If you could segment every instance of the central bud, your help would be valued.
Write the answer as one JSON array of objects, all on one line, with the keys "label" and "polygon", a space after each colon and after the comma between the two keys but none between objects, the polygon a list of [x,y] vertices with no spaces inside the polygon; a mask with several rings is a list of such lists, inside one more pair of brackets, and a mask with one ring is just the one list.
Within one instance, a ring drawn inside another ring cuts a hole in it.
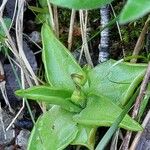
[{"label": "central bud", "polygon": [[84,92],[82,91],[82,87],[85,83],[85,80],[83,76],[78,74],[73,74],[71,75],[73,82],[74,80],[75,88],[75,89],[71,97],[71,101],[76,104],[79,105],[84,108],[86,104],[86,96]]}]

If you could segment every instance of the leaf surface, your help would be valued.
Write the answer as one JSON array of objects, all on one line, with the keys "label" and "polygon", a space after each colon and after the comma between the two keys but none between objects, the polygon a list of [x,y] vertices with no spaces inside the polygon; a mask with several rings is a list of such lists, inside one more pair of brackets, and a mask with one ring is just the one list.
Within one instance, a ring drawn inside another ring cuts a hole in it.
[{"label": "leaf surface", "polygon": [[91,0],[69,0],[69,3],[68,0],[62,0],[64,1],[60,0],[49,0],[51,3],[56,5],[69,8],[74,9],[88,9],[99,8],[105,5],[110,3],[112,0],[92,0],[92,3]]},{"label": "leaf surface", "polygon": [[[112,137],[118,129],[118,127],[121,122],[125,116],[129,111],[130,110],[132,105],[133,105],[133,103],[135,100],[139,92],[139,88],[138,88],[132,97],[124,108],[122,112],[121,112],[117,118],[118,119],[115,119],[113,123],[109,129],[107,131],[100,141],[95,150],[99,150],[103,149],[101,150],[105,149],[105,148],[111,139]],[[114,148],[115,150],[115,147]]]},{"label": "leaf surface", "polygon": [[72,121],[72,118],[73,114],[62,109],[58,106],[54,106],[51,110],[43,114],[38,120],[32,131],[29,141],[28,146],[28,150],[62,150],[70,144],[75,138],[77,134],[78,130],[76,123]]},{"label": "leaf surface", "polygon": [[73,112],[77,112],[81,111],[81,108],[78,106],[72,103],[69,98],[70,98],[72,93],[69,91],[56,88],[52,87],[44,86],[34,86],[36,87],[32,87],[25,90],[19,90],[15,92],[16,95],[26,98],[34,100],[41,101],[51,104],[59,105],[65,109],[70,111]]},{"label": "leaf surface", "polygon": [[89,126],[78,124],[78,130],[79,130],[77,135],[73,142],[72,141],[71,145],[81,145],[86,147],[90,150],[94,150],[95,138],[95,136],[97,129],[96,127]]},{"label": "leaf surface", "polygon": [[142,80],[145,74],[146,69],[147,67],[146,65],[142,65],[125,63],[118,63],[117,65],[117,62],[113,60],[110,60],[97,66],[88,73],[88,78],[90,87],[87,92],[88,93],[93,93],[93,94],[101,96],[101,95],[105,96],[109,99],[115,103],[120,106],[124,106],[132,95],[133,95],[134,91]]},{"label": "leaf surface", "polygon": [[43,60],[45,68],[46,75],[48,82],[54,86],[70,90],[71,91],[75,90],[75,86],[71,77],[71,74],[78,74],[82,76],[83,76],[84,79],[82,80],[85,80],[85,74],[78,64],[77,63],[71,54],[65,47],[55,36],[52,31],[47,24],[44,24],[42,28],[41,34],[42,34],[43,51],[42,56],[43,54]]},{"label": "leaf surface", "polygon": [[139,18],[143,16],[149,12],[150,12],[150,0],[128,0],[121,13],[120,18],[120,23],[126,23],[130,21],[132,21]]},{"label": "leaf surface", "polygon": [[[88,100],[87,107],[84,109],[78,114],[73,117],[73,119],[77,122],[81,124],[87,125],[104,126],[111,126],[115,120],[120,114],[122,111],[122,109],[112,102],[105,97],[92,95]],[[126,115],[124,119],[122,121],[119,126],[123,128],[128,130],[137,131],[142,130],[142,127],[128,115]]]}]

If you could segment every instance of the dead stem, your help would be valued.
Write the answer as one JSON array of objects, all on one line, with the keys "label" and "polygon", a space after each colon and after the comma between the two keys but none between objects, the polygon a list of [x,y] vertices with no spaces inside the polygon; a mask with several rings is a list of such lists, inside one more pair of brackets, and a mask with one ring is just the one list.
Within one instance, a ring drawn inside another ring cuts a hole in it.
[{"label": "dead stem", "polygon": [[[145,36],[148,30],[150,21],[150,16],[148,16],[148,19],[147,19],[141,32],[135,47],[133,52],[132,56],[137,56],[142,48],[144,44],[144,42]],[[136,63],[137,59],[134,58],[133,60],[132,58],[130,62],[135,63]]]},{"label": "dead stem", "polygon": [[5,6],[8,0],[3,0],[1,5],[0,8],[0,16],[2,17],[3,16],[3,12],[5,8]]},{"label": "dead stem", "polygon": [[[5,33],[6,37],[5,43],[7,47],[11,50],[14,55],[15,59],[18,61],[19,67],[21,70],[21,75],[22,87],[25,88],[25,79],[29,86],[33,86],[33,80],[35,84],[38,85],[38,81],[36,76],[26,57],[24,53],[23,46],[23,19],[24,9],[25,1],[23,0],[17,0],[16,3],[17,7],[16,18],[15,28],[16,36],[16,43],[15,43],[10,34],[3,19],[2,12],[4,11],[0,11],[1,12],[0,17],[0,22]],[[20,110],[14,118],[10,124],[7,128],[7,131],[11,125],[12,125],[23,109],[25,105],[24,99],[22,105],[22,106]],[[2,4],[0,8],[2,10],[4,10],[5,5],[7,1],[5,0]],[[42,110],[45,111],[45,106],[42,104],[38,104],[40,105]]]},{"label": "dead stem", "polygon": [[85,56],[88,64],[93,67],[93,63],[90,55],[87,41],[87,22],[88,14],[87,10],[85,11],[81,10],[79,11],[80,17],[80,24],[81,28],[82,42],[83,42],[82,46],[84,50]]},{"label": "dead stem", "polygon": [[58,11],[57,6],[53,5],[54,18],[55,30],[57,38],[59,38],[59,24],[58,15]]},{"label": "dead stem", "polygon": [[1,131],[5,134],[4,135],[5,140],[7,137],[6,136],[5,125],[4,124],[2,112],[1,103],[0,104],[0,126],[1,126],[3,131]]},{"label": "dead stem", "polygon": [[[120,26],[118,21],[116,21],[116,24],[118,31],[121,43],[122,41],[123,43],[123,39],[121,31]],[[115,18],[117,17],[114,9],[111,3],[110,5],[111,9],[113,14]],[[124,58],[125,56],[125,52],[123,44],[122,46],[122,51]]]},{"label": "dead stem", "polygon": [[47,0],[48,7],[50,18],[50,24],[54,32],[56,33],[56,31],[54,19],[53,13],[52,6],[49,1],[50,0]]},{"label": "dead stem", "polygon": [[[141,136],[143,132],[144,131],[139,131],[136,135],[131,145],[130,150],[135,150],[139,141]],[[142,127],[145,128],[150,119],[150,110],[149,110],[142,124]]]},{"label": "dead stem", "polygon": [[[149,61],[146,73],[140,88],[140,91],[138,97],[137,96],[136,101],[133,109],[132,116],[133,119],[137,119],[135,118],[137,117],[141,102],[145,94],[148,82],[149,82],[150,74],[150,63]],[[121,147],[121,150],[128,150],[129,144],[131,138],[132,132],[129,131],[127,132]]]},{"label": "dead stem", "polygon": [[74,10],[73,9],[71,13],[70,24],[69,30],[68,41],[68,48],[70,51],[72,47],[73,33],[74,23],[75,19],[76,11]]},{"label": "dead stem", "polygon": [[14,111],[11,106],[9,102],[7,94],[5,84],[6,86],[6,82],[5,79],[3,66],[0,60],[0,78],[1,76],[0,81],[0,88],[1,92],[6,104],[8,107],[10,112],[14,114]]}]

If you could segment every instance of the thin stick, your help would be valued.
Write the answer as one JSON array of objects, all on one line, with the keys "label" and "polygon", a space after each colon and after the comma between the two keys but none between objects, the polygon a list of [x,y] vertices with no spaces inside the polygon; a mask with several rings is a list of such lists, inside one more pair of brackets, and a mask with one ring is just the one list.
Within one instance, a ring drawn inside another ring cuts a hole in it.
[{"label": "thin stick", "polygon": [[5,78],[4,75],[4,71],[3,66],[1,60],[0,62],[0,76],[2,77],[1,81],[0,82],[0,88],[1,92],[6,104],[9,108],[9,111],[12,113],[14,113],[14,111],[11,106],[8,99],[6,89],[5,87],[6,83],[5,79],[2,78]]},{"label": "thin stick", "polygon": [[[137,117],[141,102],[143,98],[144,97],[148,82],[149,82],[150,74],[150,61],[148,64],[148,67],[142,83],[140,89],[140,91],[138,97],[137,96],[136,100],[133,110],[132,114],[132,118],[135,119]],[[126,135],[121,147],[121,150],[128,150],[129,144],[131,138],[132,132],[130,131],[129,130],[126,134]]]},{"label": "thin stick", "polygon": [[3,16],[3,12],[5,8],[5,6],[8,0],[3,0],[1,5],[0,8],[0,16],[2,17]]},{"label": "thin stick", "polygon": [[[5,43],[7,46],[12,52],[16,58],[20,65],[24,70],[24,71],[26,74],[27,75],[28,75],[28,71],[30,72],[34,79],[35,81],[36,79],[36,77],[34,73],[33,75],[30,71],[31,71],[28,67],[27,65],[26,67],[26,65],[22,59],[19,54],[16,46],[12,39],[6,26],[2,17],[0,15],[0,20],[2,27],[5,32],[5,34],[7,38],[5,41]],[[27,80],[29,81],[28,77]]]},{"label": "thin stick", "polygon": [[15,20],[15,18],[17,10],[17,0],[16,0],[14,8],[13,16],[11,22],[11,26],[10,24],[9,30],[12,28],[14,20]]},{"label": "thin stick", "polygon": [[[118,29],[120,40],[123,41],[122,35],[121,32],[120,26],[117,20],[116,23]],[[113,7],[111,3],[110,6],[112,10],[113,14],[115,18],[117,17]]]},{"label": "thin stick", "polygon": [[[4,30],[8,39],[6,42],[7,45],[13,53],[18,61],[21,67],[21,71],[22,83],[23,87],[25,87],[24,82],[25,84],[24,78],[24,74],[26,78],[29,85],[31,86],[33,85],[31,80],[30,75],[30,73],[32,77],[37,85],[38,85],[38,80],[37,80],[35,75],[24,53],[23,48],[23,36],[22,38],[23,32],[23,19],[24,5],[25,1],[21,0],[17,0],[18,7],[16,19],[16,29],[15,27],[16,32],[17,48],[13,41],[10,35],[8,30],[7,29],[6,25],[5,25],[2,17],[0,17],[0,20],[2,24]],[[22,106],[18,113],[16,115],[7,128],[7,131],[10,128],[17,118],[24,108],[25,106],[25,101],[23,98]],[[39,104],[41,107],[44,112],[44,107],[41,106],[41,104]]]},{"label": "thin stick", "polygon": [[[131,145],[130,150],[135,150],[140,139],[142,135],[143,131],[139,131],[136,135]],[[147,124],[150,120],[150,110],[149,110],[142,124],[142,127],[145,128]]]},{"label": "thin stick", "polygon": [[[148,19],[147,19],[141,32],[135,47],[133,52],[132,56],[137,56],[142,48],[144,43],[145,36],[148,30],[150,21],[150,16],[148,16]],[[137,59],[135,59],[135,58],[130,61],[130,62],[135,63],[136,63]]]},{"label": "thin stick", "polygon": [[2,131],[0,131],[4,133],[4,138],[6,139],[7,138],[5,129],[5,125],[4,124],[2,112],[1,103],[0,104],[0,124],[2,128]]},{"label": "thin stick", "polygon": [[84,51],[86,59],[89,65],[93,67],[93,63],[90,55],[87,41],[87,23],[88,13],[89,12],[85,11],[85,17],[84,14],[83,10],[81,10],[79,11],[80,15],[80,24],[81,28],[82,42],[84,43],[83,47],[84,45]]},{"label": "thin stick", "polygon": [[[18,0],[18,10],[16,18],[16,37],[17,43],[19,54],[22,59],[26,65],[26,66],[28,69],[28,70],[34,79],[35,82],[38,86],[38,80],[37,82],[36,76],[32,68],[25,55],[23,48],[23,35],[22,37],[23,29],[23,16],[24,10],[23,12],[24,8],[24,5],[25,1],[21,0],[23,1]],[[32,83],[29,79],[28,81],[31,86],[32,86]],[[26,76],[28,76],[27,73]]]},{"label": "thin stick", "polygon": [[[36,46],[40,49],[41,52],[42,48],[42,47],[33,40],[31,39],[33,38],[29,38],[31,37],[26,34],[24,32],[23,35],[26,39],[28,39]],[[36,53],[35,51],[34,55]]]},{"label": "thin stick", "polygon": [[[116,21],[116,23],[119,35],[121,43],[123,40],[123,38],[121,32],[120,26],[118,21]],[[110,6],[112,10],[113,14],[115,18],[117,17],[113,7],[111,3]],[[123,46],[122,47],[123,55],[125,58],[125,51]]]},{"label": "thin stick", "polygon": [[48,8],[50,16],[50,24],[54,32],[56,33],[56,31],[54,19],[53,14],[52,7],[49,1],[50,0],[47,0]]},{"label": "thin stick", "polygon": [[73,33],[74,24],[76,12],[74,9],[72,9],[70,23],[69,31],[68,40],[68,48],[70,51],[72,47]]},{"label": "thin stick", "polygon": [[84,50],[84,46],[82,45],[79,58],[78,61],[79,65],[80,64],[83,53]]},{"label": "thin stick", "polygon": [[14,123],[20,114],[23,110],[25,106],[25,101],[23,99],[22,104],[22,106],[18,112],[9,125],[6,129],[7,132]]},{"label": "thin stick", "polygon": [[58,10],[57,6],[53,5],[54,18],[55,30],[57,38],[59,38],[59,25],[58,14]]}]

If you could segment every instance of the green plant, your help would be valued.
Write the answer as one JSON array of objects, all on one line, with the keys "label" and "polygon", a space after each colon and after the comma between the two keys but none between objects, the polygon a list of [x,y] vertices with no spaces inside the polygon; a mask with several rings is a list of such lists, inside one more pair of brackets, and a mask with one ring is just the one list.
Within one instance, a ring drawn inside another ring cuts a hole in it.
[{"label": "green plant", "polygon": [[[6,36],[1,23],[0,24],[0,53],[1,51],[4,55],[6,52],[6,51],[10,53],[10,51],[5,44]],[[9,18],[4,17],[4,22],[7,28],[9,29],[11,24],[11,19]]]},{"label": "green plant", "polygon": [[[84,145],[90,149],[94,148],[95,133],[99,126],[111,126],[115,119],[117,118],[128,101],[131,98],[139,84],[142,80],[145,73],[146,65],[140,65],[136,64],[132,65],[127,63],[116,63],[116,61],[112,60],[97,66],[92,69],[81,69],[69,52],[57,39],[47,24],[44,24],[42,28],[43,54],[43,62],[45,67],[46,77],[49,86],[37,86],[29,88],[30,89],[16,91],[16,95],[39,101],[43,101],[47,103],[57,105],[52,107],[49,111],[43,114],[38,120],[33,129],[29,142],[28,149],[38,149],[42,147],[46,149],[63,149],[70,144],[75,145]],[[136,131],[142,130],[141,126],[127,115],[126,115],[119,126],[126,129]]]},{"label": "green plant", "polygon": [[141,0],[128,0],[121,13],[120,18],[120,23],[126,23],[130,21],[132,21],[139,18],[143,16],[149,12],[150,12],[150,2],[149,0],[145,0],[144,2]]},{"label": "green plant", "polygon": [[[43,56],[43,62],[45,67],[46,77],[48,85],[37,86],[24,90],[20,90],[16,91],[16,95],[26,98],[45,102],[45,103],[55,105],[49,110],[40,116],[33,129],[29,140],[28,149],[33,150],[43,149],[48,150],[53,150],[57,149],[60,150],[65,148],[69,145],[82,145],[87,147],[88,149],[93,150],[95,142],[95,134],[98,127],[105,126],[112,126],[114,132],[118,126],[128,130],[137,131],[142,130],[142,127],[128,115],[125,115],[128,111],[137,93],[137,89],[144,76],[147,65],[132,64],[119,62],[112,60],[97,66],[94,69],[82,68],[78,65],[73,57],[54,35],[48,24],[44,24],[42,28]],[[95,0],[91,7],[91,1],[86,0],[86,4],[79,1],[72,0],[69,4],[68,1],[56,1],[50,0],[53,4],[57,4],[61,6],[77,9],[83,8],[89,9],[98,7],[111,2],[111,0],[106,1],[102,0]],[[126,22],[129,20],[134,19],[137,17],[130,18],[129,14],[133,15],[130,9],[127,17],[120,17],[120,22]],[[47,6],[47,1],[40,1],[42,2],[41,6]],[[118,118],[116,125],[112,124]],[[122,13],[124,13],[124,9]]]},{"label": "green plant", "polygon": [[43,6],[42,8],[33,6],[28,6],[28,8],[34,12],[35,13],[36,13],[35,23],[36,22],[38,24],[42,23],[47,22],[49,23],[50,19],[50,17],[49,13],[48,8]]}]

